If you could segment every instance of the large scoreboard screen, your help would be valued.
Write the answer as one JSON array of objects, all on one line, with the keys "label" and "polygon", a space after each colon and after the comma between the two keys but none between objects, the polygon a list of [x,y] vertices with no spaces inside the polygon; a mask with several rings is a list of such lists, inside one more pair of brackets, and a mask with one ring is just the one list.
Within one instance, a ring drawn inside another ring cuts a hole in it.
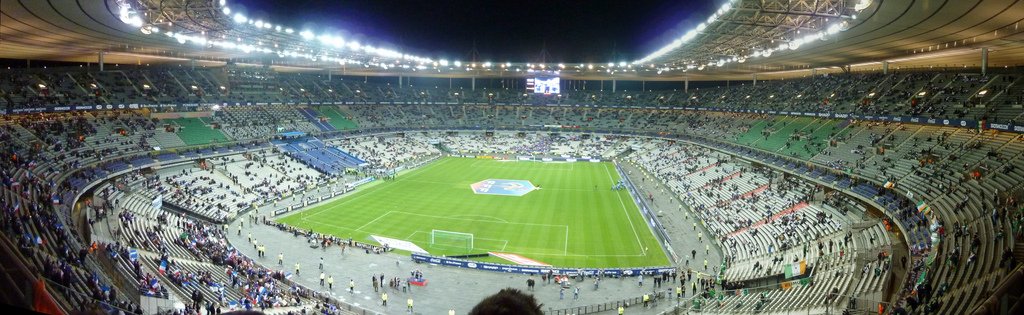
[{"label": "large scoreboard screen", "polygon": [[538,76],[527,78],[526,84],[527,92],[530,92],[540,94],[556,94],[560,93],[560,78],[556,76]]}]

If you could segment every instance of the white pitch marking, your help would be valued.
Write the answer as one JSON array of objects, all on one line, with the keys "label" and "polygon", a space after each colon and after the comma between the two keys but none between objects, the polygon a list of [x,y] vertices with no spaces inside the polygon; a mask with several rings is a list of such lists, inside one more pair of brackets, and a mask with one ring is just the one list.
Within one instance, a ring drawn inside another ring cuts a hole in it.
[{"label": "white pitch marking", "polygon": [[564,253],[563,253],[564,255],[567,254],[568,241],[569,229],[568,225],[566,225],[565,228],[566,233],[565,234]]},{"label": "white pitch marking", "polygon": [[360,230],[365,227],[368,226],[373,223],[386,216],[387,216],[392,213],[392,211],[388,211],[388,212],[381,215],[367,223],[355,229],[356,230]]},{"label": "white pitch marking", "polygon": [[450,216],[439,216],[416,213],[407,212],[401,211],[391,211],[397,214],[403,214],[413,216],[417,216],[435,218],[443,219],[468,221],[483,222],[501,223],[519,225],[546,226],[544,227],[566,227],[566,225],[554,225],[548,224],[528,223],[510,222],[503,220],[499,221],[493,220],[488,220],[468,219]]},{"label": "white pitch marking", "polygon": [[[331,206],[323,205],[324,207],[318,211],[302,216],[302,221],[306,221],[310,217],[318,215],[329,210],[333,210],[354,200],[384,189],[376,189],[350,198],[351,193],[347,196],[343,194],[340,203]],[[432,163],[413,171],[418,171],[413,174],[403,176],[394,181],[395,183],[403,181],[409,178],[423,173],[422,170],[433,167],[440,164],[444,164],[443,162],[451,160],[440,160],[440,161]],[[302,210],[299,212],[307,212],[315,207]],[[329,203],[334,201],[328,201]]]},{"label": "white pitch marking", "polygon": [[[632,230],[635,236],[641,251],[643,255],[646,255],[646,252],[632,221],[627,209],[623,202],[620,194],[617,192],[615,193],[625,214]],[[613,186],[615,183],[614,179],[608,169],[607,164],[604,168]]]}]

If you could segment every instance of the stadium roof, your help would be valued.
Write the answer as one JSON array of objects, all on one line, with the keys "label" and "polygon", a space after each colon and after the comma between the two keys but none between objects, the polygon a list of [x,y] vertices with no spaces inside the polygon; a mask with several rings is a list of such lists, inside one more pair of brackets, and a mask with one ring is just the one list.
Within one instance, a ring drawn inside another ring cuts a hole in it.
[{"label": "stadium roof", "polygon": [[332,69],[347,74],[464,77],[512,76],[533,70],[558,71],[563,77],[581,79],[611,79],[678,80],[685,76],[692,80],[749,79],[754,72],[763,79],[808,75],[811,68],[826,72],[847,69],[880,69],[882,61],[889,61],[891,68],[950,67],[979,67],[981,59],[980,48],[989,48],[989,67],[1024,65],[1024,7],[1019,0],[945,0],[937,1],[887,0],[729,0],[703,24],[678,36],[678,40],[638,61],[595,64],[461,62],[406,55],[396,49],[375,47],[345,40],[344,34],[318,34],[267,21],[252,20],[230,9],[230,0],[11,0],[0,2],[0,58],[96,62],[98,52],[104,51],[106,63],[152,64],[195,60],[200,64],[232,61],[243,64],[270,65],[286,70]]}]

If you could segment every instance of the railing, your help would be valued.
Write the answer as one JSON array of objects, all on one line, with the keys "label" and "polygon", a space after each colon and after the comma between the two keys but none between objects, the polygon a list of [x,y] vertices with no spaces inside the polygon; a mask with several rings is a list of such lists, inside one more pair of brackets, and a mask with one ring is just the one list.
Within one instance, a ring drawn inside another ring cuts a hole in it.
[{"label": "railing", "polygon": [[34,296],[30,284],[35,282],[32,269],[21,260],[21,256],[15,245],[10,240],[5,233],[0,233],[0,252],[4,253],[0,259],[0,263],[3,267],[4,271],[0,277],[0,283],[3,287],[3,294],[0,295],[5,304],[26,309],[31,309],[31,304],[27,303],[32,301]]},{"label": "railing", "polygon": [[998,287],[994,289],[990,297],[989,297],[976,307],[969,311],[973,314],[1005,314],[1010,310],[1017,309],[1021,309],[1024,302],[1020,297],[1024,294],[1024,265],[1020,265],[1007,275],[1004,280]]},{"label": "railing", "polygon": [[[626,309],[633,307],[643,307],[643,296],[638,296],[614,301],[575,307],[560,309],[549,309],[544,313],[555,315],[579,315],[604,312],[613,311],[617,311],[620,306]],[[650,299],[649,303],[650,307],[657,308],[660,301],[668,302],[672,301],[669,297],[671,294],[666,291],[654,292],[649,295]],[[688,303],[692,299],[685,299]]]},{"label": "railing", "polygon": [[97,258],[101,273],[108,274],[110,280],[113,280],[111,285],[117,288],[131,300],[137,304],[139,300],[139,295],[135,294],[129,294],[129,292],[134,293],[140,293],[137,284],[137,280],[132,280],[121,270],[116,261],[114,261],[107,254],[106,250],[98,250],[93,253],[101,258]]},{"label": "railing", "polygon": [[61,293],[61,295],[67,298],[66,300],[74,310],[78,310],[78,311],[95,309],[96,310],[102,310],[108,313],[120,311],[124,314],[134,314],[135,310],[125,309],[109,303],[97,300],[88,294],[80,292],[72,288],[65,287],[55,282],[48,279],[45,279],[48,288],[54,291]]},{"label": "railing", "polygon": [[857,295],[838,295],[835,301],[846,301],[845,305],[831,305],[826,309],[826,313],[835,314],[879,314],[880,308],[884,312],[890,312],[891,303],[886,301],[865,297],[861,297]]}]

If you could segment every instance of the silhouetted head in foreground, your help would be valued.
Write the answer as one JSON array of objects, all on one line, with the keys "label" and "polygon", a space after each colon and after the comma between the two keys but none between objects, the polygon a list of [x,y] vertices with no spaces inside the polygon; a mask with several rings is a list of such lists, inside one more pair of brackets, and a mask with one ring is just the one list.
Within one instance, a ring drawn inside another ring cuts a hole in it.
[{"label": "silhouetted head in foreground", "polygon": [[480,301],[469,313],[471,315],[527,315],[542,314],[541,307],[533,295],[528,295],[517,289],[511,288],[506,288]]}]

